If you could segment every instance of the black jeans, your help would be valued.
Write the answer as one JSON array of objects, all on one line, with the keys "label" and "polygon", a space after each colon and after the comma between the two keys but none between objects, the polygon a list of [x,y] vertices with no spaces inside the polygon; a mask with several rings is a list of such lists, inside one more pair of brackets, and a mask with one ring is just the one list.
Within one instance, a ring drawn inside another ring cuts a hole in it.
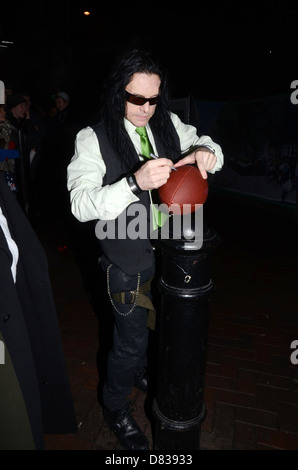
[{"label": "black jeans", "polygon": [[[108,356],[106,381],[103,388],[103,398],[104,406],[112,411],[125,405],[127,397],[131,392],[134,382],[135,372],[147,365],[147,352],[149,331],[147,325],[147,318],[148,312],[146,308],[135,306],[131,312],[133,304],[121,304],[114,301],[113,314],[114,318],[113,341],[113,345]],[[122,271],[116,266],[112,265],[109,271],[109,287],[111,293],[118,293],[137,289],[138,275],[129,276]],[[155,267],[154,266],[140,273],[140,285],[144,284],[147,280],[154,276]],[[105,258],[102,263],[104,268],[107,263]]]}]

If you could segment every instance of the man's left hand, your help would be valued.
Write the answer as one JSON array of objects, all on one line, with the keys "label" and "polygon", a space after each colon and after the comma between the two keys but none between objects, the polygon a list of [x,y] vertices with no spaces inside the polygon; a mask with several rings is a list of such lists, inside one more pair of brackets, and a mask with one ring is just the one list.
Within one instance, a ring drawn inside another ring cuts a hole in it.
[{"label": "man's left hand", "polygon": [[182,159],[173,166],[178,167],[188,164],[196,163],[200,171],[203,178],[207,179],[208,176],[206,172],[213,169],[216,163],[217,159],[214,153],[207,148],[201,148],[203,149],[198,149],[191,154]]}]

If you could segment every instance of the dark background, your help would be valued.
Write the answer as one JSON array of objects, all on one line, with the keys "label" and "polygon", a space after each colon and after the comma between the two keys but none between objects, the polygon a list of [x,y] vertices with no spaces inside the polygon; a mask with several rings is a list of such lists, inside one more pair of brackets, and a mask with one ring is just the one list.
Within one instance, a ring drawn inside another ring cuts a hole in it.
[{"label": "dark background", "polygon": [[[119,4],[112,2],[106,5],[99,1],[77,2],[35,0],[21,4],[12,2],[1,6],[0,21],[0,46],[6,45],[3,41],[14,41],[7,47],[0,47],[0,79],[14,88],[26,88],[34,99],[48,103],[51,95],[59,90],[67,91],[78,108],[85,112],[97,106],[102,83],[116,55],[125,48],[144,47],[156,53],[164,63],[169,73],[172,98],[179,98],[192,95],[197,99],[217,100],[252,98],[290,92],[291,82],[298,78],[297,63],[297,23],[294,7],[287,5],[280,6],[260,2],[257,8],[249,3],[241,4],[187,3],[146,3],[140,11],[137,3]],[[84,16],[83,10],[90,10],[91,16]]]}]

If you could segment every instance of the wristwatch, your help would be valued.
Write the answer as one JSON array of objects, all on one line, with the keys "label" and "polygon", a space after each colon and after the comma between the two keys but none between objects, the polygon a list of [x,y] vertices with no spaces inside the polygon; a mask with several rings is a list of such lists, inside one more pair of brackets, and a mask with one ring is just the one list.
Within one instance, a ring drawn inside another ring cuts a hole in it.
[{"label": "wristwatch", "polygon": [[139,186],[137,183],[136,178],[134,174],[130,174],[126,177],[130,190],[136,195],[137,195],[143,192],[143,191]]}]

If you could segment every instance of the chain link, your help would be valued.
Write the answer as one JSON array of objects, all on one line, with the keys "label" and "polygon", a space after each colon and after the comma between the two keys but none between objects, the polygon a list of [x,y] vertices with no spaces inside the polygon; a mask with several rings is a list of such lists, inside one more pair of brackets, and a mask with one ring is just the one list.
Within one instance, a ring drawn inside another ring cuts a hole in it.
[{"label": "chain link", "polygon": [[116,307],[112,298],[112,296],[110,290],[110,278],[109,274],[112,264],[110,264],[107,269],[107,289],[111,304],[117,313],[123,316],[127,316],[131,314],[135,308],[136,307],[139,293],[140,284],[140,280],[141,278],[140,273],[138,273],[138,277],[136,293],[134,303],[131,309],[126,313],[120,312]]}]

